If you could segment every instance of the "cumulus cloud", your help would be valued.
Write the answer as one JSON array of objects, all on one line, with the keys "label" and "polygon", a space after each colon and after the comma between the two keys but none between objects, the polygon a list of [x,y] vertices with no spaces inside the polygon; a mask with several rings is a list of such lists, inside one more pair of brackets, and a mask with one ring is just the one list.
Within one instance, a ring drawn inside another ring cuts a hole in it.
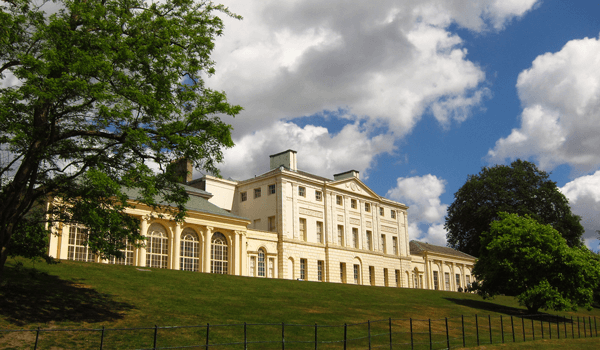
[{"label": "cumulus cloud", "polygon": [[402,177],[397,179],[397,185],[386,193],[386,197],[406,204],[410,207],[408,211],[409,227],[409,235],[411,238],[442,246],[446,246],[446,231],[443,227],[448,205],[441,203],[440,196],[445,192],[446,180],[442,179],[430,174],[429,175],[410,177]]},{"label": "cumulus cloud", "polygon": [[600,171],[596,171],[594,174],[580,177],[566,184],[560,190],[568,199],[573,213],[582,217],[582,224],[585,229],[584,238],[587,245],[594,250],[598,249],[596,238],[599,236],[595,232],[600,229]]},{"label": "cumulus cloud", "polygon": [[582,172],[592,171],[600,167],[600,122],[600,47],[600,40],[595,37],[569,41],[559,52],[545,54],[537,57],[533,62],[532,67],[520,73],[517,83],[518,93],[523,105],[520,128],[512,130],[510,135],[497,141],[494,148],[487,153],[491,161],[502,161],[507,158],[526,157],[536,157],[542,168],[549,169],[561,164],[568,164]]},{"label": "cumulus cloud", "polygon": [[225,18],[225,35],[217,40],[213,56],[218,72],[207,80],[210,87],[226,91],[231,102],[242,105],[245,109],[232,123],[235,129],[234,138],[237,143],[250,134],[271,129],[273,123],[341,108],[348,112],[341,117],[386,129],[397,139],[409,134],[424,114],[432,114],[444,128],[463,121],[491,94],[483,84],[486,75],[476,63],[469,61],[461,38],[447,29],[453,24],[478,32],[501,29],[512,19],[521,17],[534,6],[537,0],[460,0],[388,1],[347,3],[339,0],[329,1],[304,0],[292,1],[271,1],[225,0],[225,5],[245,19],[241,21]]},{"label": "cumulus cloud", "polygon": [[302,128],[295,124],[281,121],[277,121],[269,127],[243,137],[238,140],[236,146],[224,152],[225,161],[221,169],[224,174],[235,179],[245,179],[266,172],[269,168],[269,155],[278,153],[287,149],[297,150],[298,169],[329,178],[334,174],[353,169],[360,171],[362,180],[368,178],[368,170],[376,160],[377,156],[384,153],[391,153],[395,149],[393,136],[386,134],[378,135],[371,137],[368,130],[356,123],[346,125],[338,134],[332,134],[324,127],[309,125]]}]

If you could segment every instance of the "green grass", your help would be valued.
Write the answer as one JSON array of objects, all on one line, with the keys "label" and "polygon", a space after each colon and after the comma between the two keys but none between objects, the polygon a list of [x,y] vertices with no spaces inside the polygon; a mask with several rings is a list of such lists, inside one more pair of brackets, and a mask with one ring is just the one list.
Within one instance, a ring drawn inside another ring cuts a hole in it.
[{"label": "green grass", "polygon": [[[153,344],[154,326],[183,326],[204,325],[198,328],[159,329],[157,346],[179,346],[205,343],[207,322],[211,324],[210,342],[243,342],[243,323],[247,321],[248,341],[270,340],[281,342],[281,323],[307,326],[285,326],[286,341],[314,341],[314,324],[338,326],[318,329],[319,340],[343,340],[343,323],[350,324],[347,329],[348,338],[363,338],[350,343],[348,349],[367,348],[368,320],[372,320],[371,329],[373,345],[381,345],[388,341],[389,318],[392,318],[394,343],[406,343],[410,349],[409,318],[413,319],[413,340],[416,349],[429,348],[428,319],[432,319],[434,349],[446,346],[445,317],[449,318],[448,325],[452,348],[462,346],[462,314],[464,318],[466,346],[476,346],[475,315],[478,315],[480,344],[489,344],[489,314],[492,322],[492,343],[501,342],[500,318],[502,314],[505,339],[512,342],[510,315],[514,316],[515,340],[522,346],[539,343],[531,341],[534,334],[540,340],[542,324],[547,338],[550,326],[556,339],[556,318],[548,315],[533,320],[525,318],[527,342],[523,343],[521,316],[527,313],[512,297],[499,297],[493,300],[484,300],[472,294],[410,289],[374,287],[230,276],[155,269],[140,271],[134,267],[64,261],[54,265],[49,265],[22,260],[24,267],[17,267],[16,260],[9,260],[5,269],[5,279],[0,289],[0,329],[52,329],[56,332],[42,332],[39,341],[40,349],[99,348],[100,331],[72,332],[62,330],[74,328],[106,329],[104,349],[151,348]],[[35,340],[35,332],[0,334],[0,348],[14,349],[31,348]],[[600,309],[560,313],[565,316],[596,317],[600,323]],[[281,348],[281,343],[250,345],[249,349]],[[286,349],[314,348],[314,345],[287,343]],[[342,349],[341,343],[321,344],[322,349]],[[117,328],[133,328],[148,327],[144,330],[110,330]],[[242,345],[234,345],[223,349],[239,349]],[[237,324],[229,327],[215,327],[224,324]],[[558,325],[564,333],[564,323]],[[572,336],[569,323],[567,333]],[[268,323],[273,325],[254,325]]]}]

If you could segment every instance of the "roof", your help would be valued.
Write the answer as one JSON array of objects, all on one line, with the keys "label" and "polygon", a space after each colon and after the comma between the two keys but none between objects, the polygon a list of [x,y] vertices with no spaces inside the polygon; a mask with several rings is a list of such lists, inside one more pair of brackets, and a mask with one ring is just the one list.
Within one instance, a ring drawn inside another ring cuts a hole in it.
[{"label": "roof", "polygon": [[[205,198],[200,196],[194,195],[190,195],[189,200],[185,203],[185,207],[187,210],[217,215],[225,217],[239,219],[243,220],[250,221],[249,219],[232,214],[228,211],[217,206],[211,203]],[[136,200],[140,197],[138,189],[123,188],[124,193],[126,193],[131,200]],[[162,200],[156,201],[161,205],[170,206],[174,206],[173,203],[169,203]],[[183,185],[187,192],[188,191],[188,187],[193,190],[208,193],[199,189]]]},{"label": "roof", "polygon": [[456,257],[472,259],[477,259],[472,256],[449,247],[438,246],[423,242],[415,241],[413,240],[409,242],[410,252],[411,255],[422,255],[429,252],[431,253],[435,253],[454,256]]}]

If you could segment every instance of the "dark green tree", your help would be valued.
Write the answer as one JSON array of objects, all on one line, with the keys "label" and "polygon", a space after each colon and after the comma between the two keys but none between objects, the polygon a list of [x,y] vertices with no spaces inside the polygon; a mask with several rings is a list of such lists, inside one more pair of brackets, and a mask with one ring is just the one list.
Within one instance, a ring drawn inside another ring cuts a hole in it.
[{"label": "dark green tree", "polygon": [[487,298],[500,294],[516,296],[521,304],[527,307],[529,312],[535,313],[540,309],[565,310],[569,309],[574,310],[579,306],[591,309],[594,291],[600,281],[600,263],[585,246],[569,247],[560,233],[549,225],[544,225],[527,216],[523,217],[516,214],[499,213],[499,220],[493,222],[489,232],[484,232],[481,237],[482,250],[473,270],[474,275],[482,282],[477,285],[478,292]]},{"label": "dark green tree", "polygon": [[499,219],[498,212],[515,213],[521,215],[527,215],[541,223],[550,225],[560,233],[571,247],[582,245],[581,239],[584,229],[580,222],[580,217],[572,213],[567,199],[559,190],[555,182],[551,181],[547,173],[538,169],[533,163],[517,159],[508,166],[504,165],[498,165],[491,167],[484,167],[479,174],[469,175],[467,181],[454,195],[454,202],[449,206],[445,223],[448,245],[453,248],[474,256],[478,256],[480,249],[480,236],[482,232],[489,231],[491,223]]},{"label": "dark green tree", "polygon": [[[32,239],[22,222],[32,208],[49,208],[44,214],[47,224],[68,223],[85,225],[89,230],[89,247],[103,257],[119,254],[126,241],[143,244],[137,219],[125,214],[132,198],[159,210],[162,203],[170,203],[175,209],[171,212],[179,220],[185,215],[184,204],[188,196],[177,181],[181,179],[171,162],[186,157],[196,167],[218,175],[215,164],[222,160],[222,147],[232,147],[231,126],[220,119],[225,115],[236,116],[242,107],[229,104],[224,93],[206,87],[203,78],[214,73],[214,62],[210,59],[215,37],[222,34],[223,22],[216,14],[237,17],[226,8],[208,1],[170,0],[149,3],[142,0],[58,0],[53,3],[60,10],[52,15],[44,13],[44,7],[31,0],[0,0],[0,79],[4,79],[0,92],[0,149],[9,154],[0,165],[0,278],[13,238],[20,241]],[[10,75],[19,80],[12,84],[7,83]]]}]

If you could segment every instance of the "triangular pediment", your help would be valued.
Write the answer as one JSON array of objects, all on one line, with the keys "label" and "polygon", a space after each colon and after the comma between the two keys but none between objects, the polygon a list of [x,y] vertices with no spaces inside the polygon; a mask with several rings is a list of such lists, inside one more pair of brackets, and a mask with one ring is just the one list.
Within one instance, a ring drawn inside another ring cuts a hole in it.
[{"label": "triangular pediment", "polygon": [[331,182],[327,184],[328,187],[337,189],[341,192],[351,193],[357,195],[369,197],[375,200],[379,200],[380,198],[378,195],[361,181],[354,177],[349,178]]}]

